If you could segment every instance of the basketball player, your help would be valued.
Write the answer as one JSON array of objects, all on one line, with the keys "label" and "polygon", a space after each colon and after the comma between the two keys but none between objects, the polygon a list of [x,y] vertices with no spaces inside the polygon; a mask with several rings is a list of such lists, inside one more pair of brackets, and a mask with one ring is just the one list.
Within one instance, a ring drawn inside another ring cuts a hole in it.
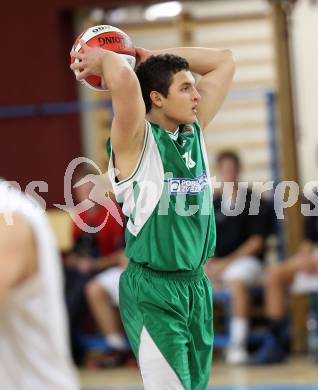
[{"label": "basketball player", "polygon": [[[128,218],[126,233],[126,254],[130,261],[120,280],[120,310],[126,331],[139,364],[145,388],[149,390],[174,389],[206,390],[210,374],[212,351],[212,305],[210,284],[203,271],[203,265],[213,254],[215,243],[215,227],[211,196],[207,155],[201,129],[205,128],[220,108],[230,86],[234,71],[234,63],[230,51],[204,48],[177,48],[151,52],[143,49],[137,49],[139,64],[135,73],[129,66],[123,56],[97,48],[90,48],[82,41],[83,53],[70,53],[81,62],[71,65],[71,69],[79,72],[77,79],[82,79],[91,74],[101,75],[111,92],[114,115],[111,131],[111,143],[109,172],[117,200],[123,204],[123,212]],[[190,69],[201,76],[197,85]]]},{"label": "basketball player", "polygon": [[80,390],[71,365],[69,356],[63,300],[60,260],[47,220],[41,214],[38,206],[20,192],[9,186],[7,182],[0,180],[0,388],[6,390]]}]

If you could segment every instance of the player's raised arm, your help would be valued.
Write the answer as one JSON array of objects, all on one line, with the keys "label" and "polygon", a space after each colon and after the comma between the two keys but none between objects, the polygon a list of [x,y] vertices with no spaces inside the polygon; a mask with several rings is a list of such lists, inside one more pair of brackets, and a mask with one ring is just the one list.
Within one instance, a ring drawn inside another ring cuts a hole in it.
[{"label": "player's raised arm", "polygon": [[230,50],[222,50],[209,48],[193,47],[181,47],[162,50],[157,50],[152,52],[154,55],[168,53],[176,55],[184,58],[188,61],[192,71],[202,76],[197,85],[197,89],[201,97],[198,106],[198,112],[197,117],[202,129],[211,121],[221,106],[229,90],[233,77],[235,69],[235,64]]},{"label": "player's raised arm", "polygon": [[142,148],[144,133],[145,106],[143,101],[139,83],[135,73],[124,57],[116,53],[96,47],[90,47],[83,41],[79,41],[83,49],[83,53],[70,52],[74,58],[78,58],[81,62],[72,64],[71,69],[79,72],[76,77],[79,80],[83,79],[92,74],[101,76],[111,93],[114,116],[111,133],[112,143],[115,152],[133,152]]}]

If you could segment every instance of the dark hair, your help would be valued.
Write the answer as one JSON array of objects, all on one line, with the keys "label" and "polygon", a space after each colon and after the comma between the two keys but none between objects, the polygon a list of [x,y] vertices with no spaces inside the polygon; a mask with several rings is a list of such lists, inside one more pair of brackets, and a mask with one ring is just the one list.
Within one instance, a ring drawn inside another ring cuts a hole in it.
[{"label": "dark hair", "polygon": [[188,62],[184,58],[169,54],[162,55],[150,56],[146,61],[140,64],[136,70],[136,74],[139,80],[141,86],[142,94],[145,104],[147,113],[151,110],[152,104],[150,96],[151,91],[156,91],[160,93],[165,97],[168,97],[169,88],[172,82],[173,75],[182,70],[190,70]]},{"label": "dark hair", "polygon": [[241,165],[241,161],[238,155],[235,151],[231,150],[224,150],[219,153],[216,158],[217,164],[220,164],[223,160],[227,159],[231,159],[235,164],[238,169],[240,169]]}]

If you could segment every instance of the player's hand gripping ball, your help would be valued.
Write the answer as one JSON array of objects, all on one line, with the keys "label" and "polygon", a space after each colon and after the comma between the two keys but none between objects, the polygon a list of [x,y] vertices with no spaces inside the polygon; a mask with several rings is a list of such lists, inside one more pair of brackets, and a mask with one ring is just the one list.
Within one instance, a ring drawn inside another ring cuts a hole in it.
[{"label": "player's hand gripping ball", "polygon": [[[136,59],[136,51],[130,38],[125,32],[115,27],[108,25],[98,25],[89,28],[78,36],[72,48],[73,51],[78,52],[83,52],[80,42],[82,39],[89,47],[98,47],[115,52],[125,57],[132,68],[135,69]],[[94,75],[89,75],[84,79],[79,81],[84,85],[91,89],[98,91],[108,90],[102,84],[101,76]],[[80,59],[71,57],[71,63],[79,63]]]}]

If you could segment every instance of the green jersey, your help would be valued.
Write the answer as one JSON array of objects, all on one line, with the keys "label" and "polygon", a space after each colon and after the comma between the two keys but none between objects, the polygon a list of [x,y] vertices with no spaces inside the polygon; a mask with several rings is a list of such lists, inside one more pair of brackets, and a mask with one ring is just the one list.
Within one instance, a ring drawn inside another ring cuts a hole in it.
[{"label": "green jersey", "polygon": [[146,129],[143,149],[137,167],[130,177],[121,181],[116,180],[116,172],[111,152],[109,166],[109,174],[117,201],[122,204],[123,212],[127,218],[127,223],[125,235],[127,257],[135,262],[159,271],[192,271],[197,269],[205,263],[208,257],[213,255],[216,237],[214,216],[208,160],[205,145],[200,127],[196,122],[190,125],[181,125],[175,133],[171,133],[150,122],[146,122]]}]

